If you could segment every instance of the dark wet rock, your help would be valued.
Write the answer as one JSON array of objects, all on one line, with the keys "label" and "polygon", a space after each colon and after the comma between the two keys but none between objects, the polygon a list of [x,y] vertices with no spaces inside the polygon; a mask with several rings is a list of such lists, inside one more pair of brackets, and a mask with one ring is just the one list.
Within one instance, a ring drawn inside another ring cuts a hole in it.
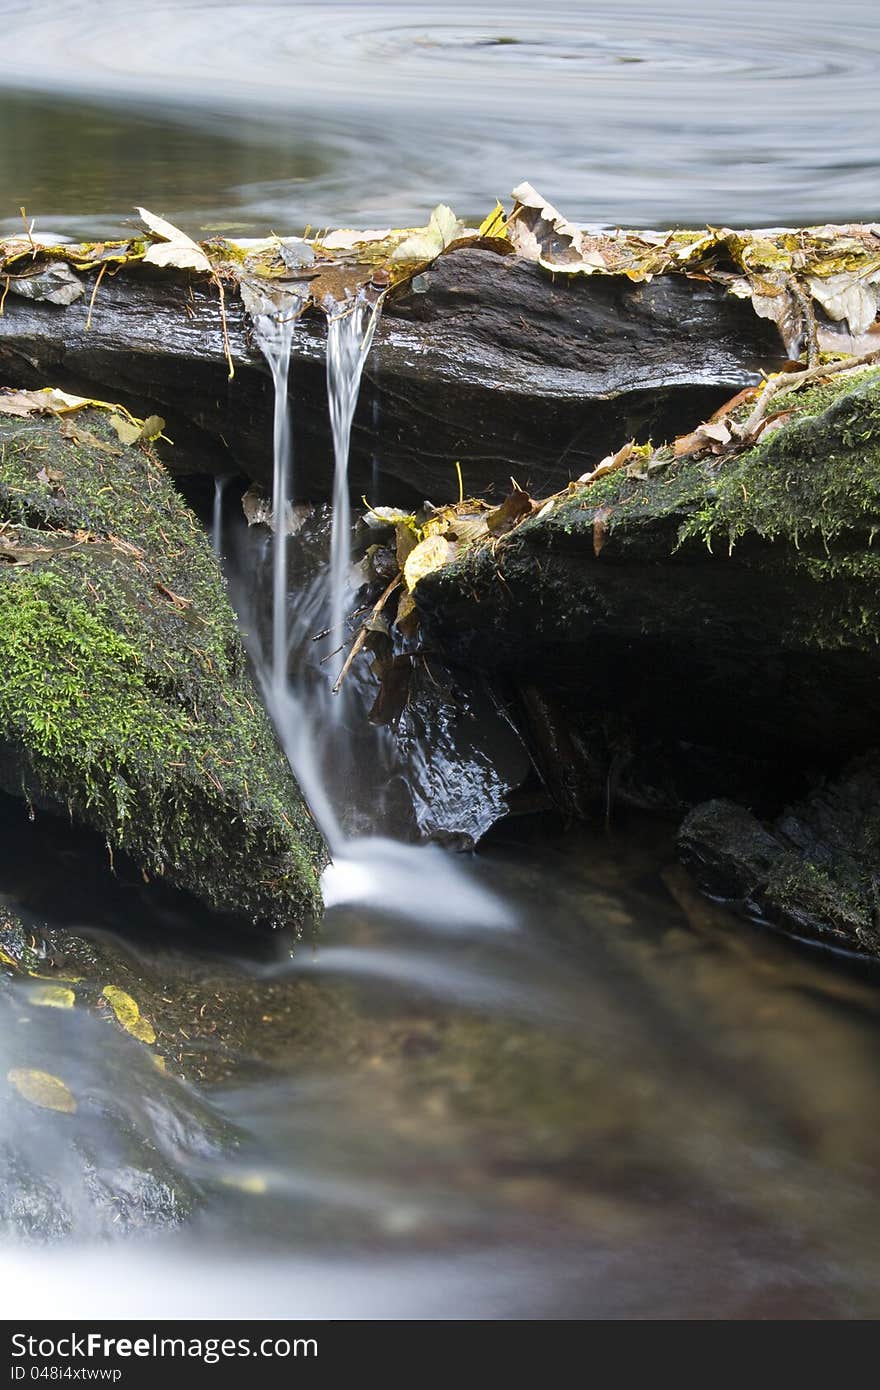
[{"label": "dark wet rock", "polygon": [[[528,520],[497,543],[472,549],[419,582],[415,596],[427,630],[455,661],[487,671],[515,692],[535,686],[552,699],[557,723],[591,752],[593,796],[629,786],[635,800],[680,808],[720,794],[763,806],[796,790],[799,769],[817,766],[831,772],[875,741],[880,713],[880,624],[876,600],[880,555],[872,542],[880,527],[880,373],[874,372],[790,398],[796,416],[755,448],[729,458],[679,459],[654,472],[620,470],[589,487],[574,490],[545,516]],[[558,731],[546,743],[565,744]]]},{"label": "dark wet rock", "polygon": [[[623,438],[663,438],[705,417],[721,401],[781,359],[776,328],[743,302],[704,282],[667,275],[643,284],[591,276],[554,283],[533,263],[470,248],[441,257],[410,291],[387,305],[366,366],[352,438],[351,479],[356,492],[378,487],[386,501],[398,496],[444,500],[456,488],[454,462],[459,459],[469,493],[507,487],[511,471],[536,492],[548,492],[583,472]],[[141,266],[102,280],[89,331],[85,330],[94,275],[86,277],[87,294],[67,308],[9,297],[0,324],[0,383],[58,386],[156,411],[168,420],[175,447],[171,466],[267,478],[271,469],[272,383],[237,296],[228,299],[229,335],[236,376],[229,381],[215,287]],[[320,315],[300,323],[294,337],[290,392],[296,422],[296,491],[311,500],[330,495],[331,477],[324,357],[326,330]]]},{"label": "dark wet rock", "polygon": [[769,823],[762,822],[747,809],[725,800],[712,801],[696,807],[683,822],[679,838],[680,855],[706,893],[734,901],[749,914],[764,918],[798,934],[827,944],[880,956],[880,755],[875,753],[857,762],[838,780],[822,782],[806,799],[789,808]]},{"label": "dark wet rock", "polygon": [[0,573],[0,786],[31,804],[51,808],[101,832],[111,849],[125,850],[146,874],[191,891],[214,907],[260,919],[300,924],[312,917],[319,903],[318,874],[326,853],[256,695],[219,569],[202,532],[153,454],[143,446],[122,447],[103,410],[77,414],[75,423],[0,417],[0,520],[3,524]]}]

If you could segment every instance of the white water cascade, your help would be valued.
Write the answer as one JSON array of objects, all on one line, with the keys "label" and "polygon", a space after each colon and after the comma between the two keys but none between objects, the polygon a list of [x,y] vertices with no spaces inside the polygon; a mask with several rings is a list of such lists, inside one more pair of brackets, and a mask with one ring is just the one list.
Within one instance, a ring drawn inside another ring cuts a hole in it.
[{"label": "white water cascade", "polygon": [[272,639],[272,686],[276,693],[283,693],[286,686],[288,645],[287,616],[287,521],[292,491],[292,462],[290,413],[288,395],[289,362],[296,317],[292,314],[285,316],[261,316],[255,322],[256,340],[270,367],[275,391],[273,426],[274,467],[273,474],[273,515],[274,521]]},{"label": "white water cascade", "polygon": [[[327,907],[359,902],[409,917],[417,903],[426,921],[440,914],[446,931],[464,924],[491,930],[511,926],[509,911],[468,870],[435,845],[409,845],[376,835],[347,836],[342,826],[327,773],[331,765],[341,766],[349,755],[347,730],[337,716],[341,704],[331,692],[332,679],[291,683],[287,668],[292,631],[288,620],[286,527],[276,523],[273,551],[272,632],[271,660],[255,655],[258,673],[277,734],[334,859],[322,882]],[[351,511],[348,490],[348,462],[350,435],[363,369],[376,327],[378,310],[362,301],[328,324],[327,357],[328,397],[335,461],[330,563],[324,577],[307,593],[299,593],[295,626],[301,640],[303,627],[314,635],[328,625],[333,646],[342,639],[349,584]],[[290,497],[291,428],[287,397],[288,365],[294,322],[260,319],[257,325],[258,341],[272,371],[275,388],[274,471],[273,506],[276,519],[285,516]],[[363,721],[366,712],[358,711],[354,718]]]},{"label": "white water cascade", "polygon": [[350,309],[344,309],[329,320],[326,357],[328,400],[334,451],[333,519],[331,545],[330,578],[331,590],[329,624],[331,639],[339,643],[344,637],[343,626],[349,577],[351,517],[348,484],[348,467],[351,429],[358,398],[362,373],[378,321],[379,307],[360,300]]},{"label": "white water cascade", "polygon": [[215,555],[220,556],[222,548],[223,514],[223,501],[227,478],[221,475],[216,477],[214,483],[214,495],[212,525],[212,545]]}]

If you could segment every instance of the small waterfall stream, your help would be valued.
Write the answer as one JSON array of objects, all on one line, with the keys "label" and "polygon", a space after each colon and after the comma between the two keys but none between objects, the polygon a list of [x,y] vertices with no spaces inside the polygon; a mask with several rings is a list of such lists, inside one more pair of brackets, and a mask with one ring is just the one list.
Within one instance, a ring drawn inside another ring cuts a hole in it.
[{"label": "small waterfall stream", "polygon": [[223,507],[224,494],[228,479],[224,475],[219,475],[215,478],[214,487],[214,496],[212,520],[212,547],[215,555],[220,556],[222,551]]},{"label": "small waterfall stream", "polygon": [[270,367],[275,391],[273,425],[273,447],[274,453],[273,486],[274,545],[273,554],[272,686],[276,692],[282,692],[286,684],[288,645],[287,622],[287,521],[292,493],[292,466],[290,413],[288,395],[289,361],[296,319],[294,314],[273,317],[261,316],[256,321],[256,339]]},{"label": "small waterfall stream", "polygon": [[358,398],[362,374],[378,320],[379,306],[370,306],[366,301],[359,301],[349,310],[344,309],[329,319],[327,342],[327,390],[334,450],[333,526],[331,544],[330,578],[331,588],[329,623],[331,639],[337,642],[342,640],[346,598],[349,580],[351,516],[348,483],[348,469],[351,429]]},{"label": "small waterfall stream", "polygon": [[[351,731],[344,726],[339,698],[331,694],[332,675],[323,664],[321,680],[291,683],[288,671],[289,650],[308,628],[309,638],[327,628],[332,649],[345,638],[344,625],[349,601],[351,528],[348,470],[350,436],[363,371],[378,321],[379,306],[360,301],[329,320],[327,342],[327,392],[335,462],[330,561],[309,592],[298,597],[295,634],[288,620],[288,537],[278,518],[286,516],[291,494],[291,425],[287,394],[288,368],[294,328],[293,315],[286,320],[262,318],[257,323],[257,339],[271,369],[275,389],[273,510],[274,514],[271,657],[255,652],[255,661],[269,710],[286,754],[334,857],[323,881],[326,906],[356,901],[382,904],[390,913],[408,915],[424,899],[442,903],[444,921],[507,927],[512,922],[508,910],[445,851],[432,844],[412,845],[372,833],[347,836],[330,790],[355,772]],[[359,709],[354,716],[358,727],[365,723],[366,709]],[[387,738],[386,730],[376,730],[376,739]]]}]

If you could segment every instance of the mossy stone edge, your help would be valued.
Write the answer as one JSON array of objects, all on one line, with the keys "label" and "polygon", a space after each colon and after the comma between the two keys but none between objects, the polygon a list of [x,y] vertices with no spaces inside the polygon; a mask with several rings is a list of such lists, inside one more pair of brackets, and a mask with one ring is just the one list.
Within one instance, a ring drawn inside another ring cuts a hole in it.
[{"label": "mossy stone edge", "polygon": [[129,853],[146,874],[190,891],[214,907],[278,925],[302,925],[320,910],[319,876],[327,851],[285,761],[254,687],[222,576],[203,531],[147,445],[122,447],[105,411],[94,409],[61,419],[0,418],[0,524],[8,558],[0,573],[0,786],[36,805],[62,811],[105,834],[109,847]]}]

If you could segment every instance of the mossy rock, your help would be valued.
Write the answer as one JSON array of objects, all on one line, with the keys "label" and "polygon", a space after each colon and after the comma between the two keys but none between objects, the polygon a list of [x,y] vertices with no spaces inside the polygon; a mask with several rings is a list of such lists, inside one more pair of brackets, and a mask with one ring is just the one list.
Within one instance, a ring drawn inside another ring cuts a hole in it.
[{"label": "mossy rock", "polygon": [[59,810],[104,834],[110,847],[128,852],[146,874],[191,891],[213,907],[278,924],[302,924],[320,909],[318,875],[327,857],[323,841],[299,793],[254,688],[223,580],[204,534],[147,445],[122,446],[105,410],[88,410],[63,420],[0,418],[0,786],[38,806]]},{"label": "mossy rock", "polygon": [[678,841],[682,858],[708,893],[735,901],[750,915],[762,917],[803,937],[859,953],[880,956],[880,757],[876,753],[859,760],[838,779],[821,783],[801,802],[783,812],[771,823],[764,823],[745,808],[721,799],[695,807],[682,825]]},{"label": "mossy rock", "polygon": [[420,582],[414,593],[427,631],[455,658],[521,683],[527,679],[564,700],[573,718],[610,712],[629,719],[637,736],[664,739],[668,745],[722,748],[756,760],[826,756],[835,764],[873,744],[880,715],[880,611],[880,370],[870,369],[778,400],[792,416],[751,449],[726,457],[671,457],[647,470],[644,460],[579,489],[490,546],[476,546]]}]

